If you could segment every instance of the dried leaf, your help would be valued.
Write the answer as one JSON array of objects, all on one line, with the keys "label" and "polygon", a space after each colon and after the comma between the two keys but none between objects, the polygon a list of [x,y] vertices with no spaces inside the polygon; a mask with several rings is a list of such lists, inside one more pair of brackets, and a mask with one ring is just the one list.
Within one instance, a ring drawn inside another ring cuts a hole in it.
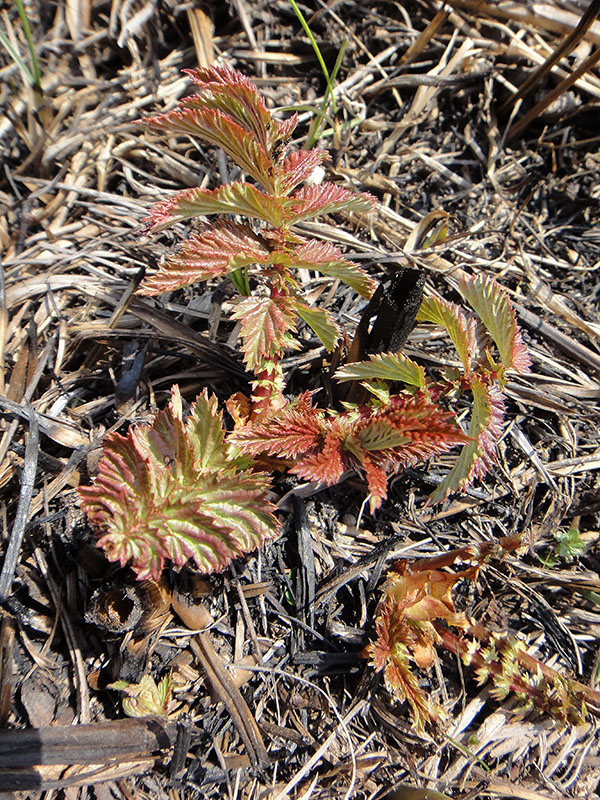
[{"label": "dried leaf", "polygon": [[434,790],[418,788],[402,785],[397,787],[394,791],[385,796],[382,800],[450,800],[449,796]]}]

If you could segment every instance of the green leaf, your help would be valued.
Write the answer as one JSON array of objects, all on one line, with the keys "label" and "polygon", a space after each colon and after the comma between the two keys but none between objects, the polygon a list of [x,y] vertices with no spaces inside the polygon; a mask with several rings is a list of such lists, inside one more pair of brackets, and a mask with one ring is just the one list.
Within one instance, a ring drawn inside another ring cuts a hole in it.
[{"label": "green leaf", "polygon": [[334,320],[330,312],[324,309],[320,309],[308,306],[300,301],[294,301],[294,309],[298,314],[314,332],[325,347],[329,351],[333,350],[341,334],[340,328]]},{"label": "green leaf", "polygon": [[369,299],[374,292],[375,282],[365,272],[350,261],[345,259],[338,259],[340,260],[328,262],[323,264],[311,264],[310,262],[298,263],[295,265],[299,268],[304,267],[309,269],[313,269],[322,274],[332,278],[340,280],[351,288],[363,297]]},{"label": "green leaf", "polygon": [[152,676],[145,674],[137,685],[124,680],[119,680],[110,684],[107,688],[122,691],[125,695],[122,701],[123,710],[128,717],[159,716],[168,717],[175,712],[178,706],[177,702],[173,700],[170,676],[166,674],[157,686]]},{"label": "green leaf", "polygon": [[515,314],[507,294],[492,278],[485,276],[480,276],[459,282],[459,290],[462,295],[475,311],[492,338],[499,352],[501,362],[505,369],[513,368],[520,372],[528,372],[531,364],[527,349],[524,344],[517,324]]},{"label": "green leaf", "polygon": [[556,542],[554,546],[554,551],[557,556],[566,560],[571,561],[581,555],[585,549],[585,543],[581,538],[579,529],[576,527],[572,527],[566,530],[559,530],[554,535]]},{"label": "green leaf", "polygon": [[361,384],[377,401],[381,405],[385,405],[389,404],[391,395],[389,386],[387,382],[379,380],[367,381],[362,381]]},{"label": "green leaf", "polygon": [[451,494],[468,486],[473,476],[477,461],[483,456],[482,437],[485,431],[493,423],[493,410],[489,390],[478,377],[474,375],[471,386],[473,395],[473,407],[467,435],[473,440],[464,445],[452,469],[427,500],[429,504],[442,502]]},{"label": "green leaf", "polygon": [[416,317],[418,322],[430,322],[440,325],[446,329],[456,349],[463,366],[465,374],[470,374],[470,357],[477,356],[473,324],[468,323],[462,310],[456,304],[434,297],[429,297],[424,299]]},{"label": "green leaf", "polygon": [[221,571],[236,557],[260,546],[264,541],[277,536],[278,524],[273,514],[274,508],[264,497],[269,485],[265,475],[244,468],[242,459],[234,457],[225,441],[221,418],[217,411],[216,399],[204,392],[192,408],[188,419],[184,423],[181,398],[177,387],[173,387],[171,404],[158,414],[151,426],[134,426],[125,437],[115,433],[106,437],[95,484],[79,489],[81,503],[108,559],[124,565],[130,562],[139,579],[149,578],[158,579],[168,558],[179,567],[191,558],[202,572]]},{"label": "green leaf", "polygon": [[168,199],[155,205],[150,211],[147,221],[150,230],[155,231],[163,230],[176,222],[199,216],[219,214],[238,214],[254,219],[262,220],[277,228],[282,225],[286,216],[286,207],[292,202],[288,199],[281,199],[265,194],[251,184],[238,182],[224,185],[213,190],[193,188],[177,192]]},{"label": "green leaf", "polygon": [[422,389],[426,385],[425,370],[413,360],[399,353],[384,353],[369,356],[370,361],[347,364],[335,372],[335,377],[342,382],[353,380],[376,380],[399,381]]}]

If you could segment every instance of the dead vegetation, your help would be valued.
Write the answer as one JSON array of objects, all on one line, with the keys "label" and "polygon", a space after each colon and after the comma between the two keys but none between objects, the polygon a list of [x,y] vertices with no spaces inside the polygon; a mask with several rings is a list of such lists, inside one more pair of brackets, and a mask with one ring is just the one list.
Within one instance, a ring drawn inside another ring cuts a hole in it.
[{"label": "dead vegetation", "polygon": [[[0,712],[0,791],[21,790],[20,797],[173,798],[383,798],[399,784],[431,788],[457,798],[596,798],[600,779],[600,741],[594,720],[561,728],[541,714],[519,718],[510,700],[499,705],[451,657],[441,656],[420,681],[447,711],[452,722],[417,737],[404,706],[393,703],[360,654],[372,634],[379,578],[395,557],[418,558],[520,532],[526,547],[489,567],[456,599],[460,609],[494,629],[518,633],[537,657],[594,687],[598,679],[600,457],[598,268],[600,261],[598,128],[600,87],[598,2],[529,3],[428,2],[311,4],[302,7],[330,69],[344,41],[347,47],[335,87],[337,115],[326,117],[321,145],[333,151],[329,179],[378,197],[377,213],[304,226],[311,235],[340,244],[375,278],[384,280],[402,265],[425,270],[427,290],[452,299],[461,275],[486,273],[508,288],[533,359],[533,373],[508,382],[509,424],[496,468],[480,486],[438,508],[424,501],[446,468],[443,458],[399,476],[377,516],[361,515],[365,486],[352,478],[331,490],[305,496],[291,483],[277,485],[284,535],[261,553],[204,582],[185,574],[142,585],[101,559],[76,502],[75,487],[92,476],[103,434],[145,420],[166,403],[173,382],[190,401],[206,386],[221,398],[248,387],[233,328],[220,320],[228,289],[184,290],[157,300],[133,295],[136,287],[185,229],[142,240],[140,222],[150,206],[168,190],[219,183],[228,167],[214,152],[182,138],[168,140],[134,123],[141,115],[170,108],[190,89],[181,69],[219,61],[251,75],[275,109],[298,108],[305,137],[326,89],[316,56],[287,0],[269,3],[236,0],[207,14],[200,4],[80,2],[28,3],[26,10],[41,69],[41,87],[32,88],[7,53],[0,55],[0,251],[2,258],[0,290],[0,495],[3,540]],[[171,719],[124,719],[119,693],[106,684],[171,673],[174,702]],[[434,210],[450,214],[451,236],[432,250],[411,252],[406,242],[422,218]],[[403,350],[426,366],[453,363],[447,340],[416,327]],[[294,392],[316,387],[324,352],[308,337],[304,350],[288,358]],[[0,29],[27,62],[28,53],[19,17],[12,6],[0,12]],[[364,303],[341,291],[335,297],[338,321],[352,334]],[[206,615],[189,600],[202,597],[213,625],[206,633]],[[400,790],[396,800],[424,799]],[[314,293],[332,290],[314,280]]]}]

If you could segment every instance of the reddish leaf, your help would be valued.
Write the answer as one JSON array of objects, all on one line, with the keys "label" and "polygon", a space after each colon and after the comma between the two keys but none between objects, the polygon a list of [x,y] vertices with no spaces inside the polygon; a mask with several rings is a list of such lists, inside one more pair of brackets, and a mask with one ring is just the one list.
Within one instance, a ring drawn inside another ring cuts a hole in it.
[{"label": "reddish leaf", "polygon": [[147,295],[155,295],[176,289],[214,277],[227,274],[232,271],[254,263],[268,260],[270,252],[261,238],[254,233],[248,226],[224,220],[217,220],[193,232],[173,256],[169,257],[156,273],[145,279],[140,288],[140,293]]},{"label": "reddish leaf", "polygon": [[494,341],[499,352],[502,366],[506,369],[513,368],[519,372],[526,373],[530,371],[531,362],[528,351],[522,340],[521,334],[517,324],[514,310],[505,291],[500,287],[494,279],[486,276],[479,276],[472,279],[460,281],[459,289],[462,295],[473,308],[481,320]]},{"label": "reddish leaf", "polygon": [[273,122],[262,97],[254,83],[240,72],[224,67],[211,66],[206,68],[182,70],[199,88],[198,94],[184,99],[181,103],[187,107],[216,109],[226,114],[243,129],[252,134],[265,153],[270,154],[272,146],[280,136],[279,126]]},{"label": "reddish leaf", "polygon": [[288,141],[298,124],[299,118],[298,114],[294,113],[293,115],[283,122],[274,122],[277,127],[277,142],[284,143]]},{"label": "reddish leaf", "polygon": [[320,215],[335,213],[341,211],[369,212],[373,210],[375,202],[375,198],[365,193],[358,194],[331,183],[324,183],[320,185],[303,187],[292,195],[294,202],[290,209],[289,215],[286,224],[291,225],[304,220],[313,218]]},{"label": "reddish leaf", "polygon": [[347,470],[364,471],[369,483],[372,510],[378,507],[386,494],[386,484],[384,478],[400,469],[445,451],[454,445],[463,443],[466,438],[455,423],[451,414],[443,411],[424,394],[393,395],[386,406],[379,408],[364,406],[340,414],[313,408],[306,393],[299,402],[291,403],[276,415],[258,425],[240,429],[232,435],[232,440],[250,454],[265,453],[299,459],[291,471],[305,478],[328,484],[336,483]]},{"label": "reddish leaf", "polygon": [[269,485],[265,475],[248,470],[245,460],[232,455],[224,440],[224,433],[215,398],[202,393],[184,423],[181,398],[175,386],[169,407],[158,414],[152,426],[135,426],[124,436],[114,433],[106,438],[97,478],[93,486],[79,488],[81,503],[109,559],[124,564],[130,562],[139,579],[151,578],[158,579],[168,557],[179,567],[192,558],[202,572],[223,570],[232,559],[257,547],[277,534],[278,524],[273,514],[273,507],[264,497]]},{"label": "reddish leaf", "polygon": [[324,412],[312,406],[309,392],[305,392],[288,405],[280,415],[281,422],[278,426],[276,419],[262,423],[239,428],[230,435],[229,441],[241,448],[243,452],[249,455],[258,455],[263,453],[280,456],[284,458],[292,458],[311,449],[317,445],[321,436]]},{"label": "reddish leaf", "polygon": [[296,316],[293,300],[285,296],[266,297],[252,296],[243,299],[237,303],[231,318],[241,320],[241,334],[243,341],[243,349],[245,361],[249,369],[256,370],[262,367],[264,358],[269,360],[277,356],[287,348],[297,348],[298,344],[290,334],[295,328],[294,320]]},{"label": "reddish leaf", "polygon": [[321,432],[317,444],[312,447],[308,454],[303,456],[289,471],[305,479],[328,485],[332,485],[339,481],[348,469],[347,462],[347,455],[343,446],[343,439],[339,432],[339,420],[328,420],[330,429],[327,429],[327,422],[323,422]]},{"label": "reddish leaf", "polygon": [[209,108],[184,108],[178,107],[171,111],[143,119],[144,124],[176,134],[183,134],[195,137],[219,147],[233,159],[238,166],[257,181],[267,192],[274,191],[273,174],[273,162],[265,150],[251,132],[247,132],[231,118],[220,111]]},{"label": "reddish leaf", "polygon": [[283,161],[278,163],[275,170],[276,176],[276,191],[278,195],[284,196],[289,194],[312,175],[314,171],[328,156],[328,152],[318,149],[307,150],[296,150],[289,154]]},{"label": "reddish leaf", "polygon": [[370,664],[377,671],[383,670],[386,688],[401,701],[407,701],[411,707],[416,729],[422,731],[427,725],[443,718],[443,712],[420,687],[417,678],[411,669],[411,658],[407,642],[414,642],[415,635],[414,630],[398,611],[393,601],[383,604],[376,620],[376,640],[368,645],[364,654],[370,658]]},{"label": "reddish leaf", "polygon": [[487,424],[480,432],[477,442],[477,448],[478,458],[474,465],[470,479],[484,476],[495,462],[498,443],[502,437],[505,412],[504,395],[498,385],[494,384],[488,387],[483,387],[486,392],[486,398],[490,413]]},{"label": "reddish leaf", "polygon": [[323,274],[340,280],[355,290],[362,296],[368,298],[372,295],[376,283],[359,267],[352,262],[341,257],[341,251],[331,243],[311,239],[302,244],[294,253],[294,267],[312,269]]}]

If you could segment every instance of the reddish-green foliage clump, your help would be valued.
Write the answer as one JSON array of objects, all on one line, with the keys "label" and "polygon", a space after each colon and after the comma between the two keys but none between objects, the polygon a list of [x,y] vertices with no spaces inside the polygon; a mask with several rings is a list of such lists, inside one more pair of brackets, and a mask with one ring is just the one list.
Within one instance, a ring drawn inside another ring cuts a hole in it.
[{"label": "reddish-green foliage clump", "polygon": [[[241,352],[254,381],[245,413],[232,397],[228,404],[235,421],[235,430],[226,436],[214,399],[202,394],[185,421],[180,395],[174,390],[170,406],[149,426],[134,427],[126,436],[107,436],[96,483],[79,491],[83,507],[110,559],[130,564],[140,577],[158,577],[168,558],[178,567],[191,558],[202,571],[222,570],[235,555],[251,550],[276,534],[277,524],[267,497],[268,477],[251,469],[251,457],[270,456],[293,460],[290,472],[323,484],[334,484],[351,470],[365,475],[373,512],[387,495],[388,476],[458,445],[462,448],[453,468],[431,499],[439,502],[489,469],[502,428],[504,408],[502,394],[507,369],[527,370],[529,361],[507,296],[493,280],[468,280],[458,288],[477,316],[468,317],[458,305],[430,298],[424,301],[417,319],[446,327],[463,365],[457,375],[429,378],[420,364],[397,353],[373,354],[368,361],[348,364],[335,373],[338,381],[361,381],[371,400],[332,408],[318,408],[309,392],[292,399],[286,397],[282,355],[301,346],[297,336],[299,326],[305,323],[331,352],[340,338],[340,327],[329,310],[317,307],[303,294],[297,271],[305,269],[344,283],[366,299],[375,288],[372,279],[330,243],[302,236],[294,226],[301,222],[340,212],[369,213],[375,200],[331,183],[311,184],[311,175],[328,157],[324,150],[288,151],[297,117],[281,122],[274,119],[254,84],[239,72],[215,67],[187,71],[198,91],[174,109],[141,122],[169,134],[191,136],[220,148],[236,163],[246,177],[212,189],[191,187],[155,204],[147,220],[147,231],[158,231],[183,220],[197,220],[189,236],[141,286],[141,293],[155,295],[213,279],[231,279],[238,292],[230,319],[239,322]],[[452,406],[461,393],[471,393],[473,409],[468,431],[462,432]]]},{"label": "reddish-green foliage clump", "polygon": [[[212,189],[189,188],[156,205],[149,216],[149,230],[157,231],[183,219],[234,214],[247,219],[239,223],[222,218],[201,222],[175,254],[167,259],[161,269],[142,284],[141,292],[152,296],[216,277],[231,276],[241,295],[231,316],[241,324],[241,348],[247,368],[256,374],[254,417],[284,403],[281,394],[284,384],[279,361],[284,351],[298,346],[294,336],[298,320],[303,320],[331,351],[339,338],[339,327],[328,310],[314,307],[304,299],[296,275],[298,269],[308,269],[342,281],[367,298],[371,295],[375,284],[365,272],[346,259],[334,245],[298,235],[291,230],[297,223],[340,211],[371,211],[375,199],[368,195],[355,193],[332,183],[309,185],[304,184],[328,155],[321,150],[287,152],[288,143],[298,121],[295,115],[283,124],[273,119],[255,85],[239,72],[215,67],[186,71],[199,92],[184,100],[175,110],[143,120],[145,124],[172,134],[186,134],[222,148],[254,183],[241,180]],[[250,292],[250,278],[255,286]]]},{"label": "reddish-green foliage clump", "polygon": [[438,400],[445,395],[451,403],[465,392],[471,392],[473,407],[467,434],[468,439],[449,474],[430,497],[430,502],[440,502],[452,493],[463,489],[486,472],[494,461],[497,443],[501,437],[505,410],[503,389],[508,371],[512,369],[522,373],[529,372],[530,359],[517,325],[514,312],[506,294],[492,278],[475,278],[462,281],[458,289],[477,314],[468,316],[458,304],[432,297],[424,300],[417,315],[417,321],[436,324],[445,328],[460,358],[462,369],[453,376],[446,372],[435,381],[428,382],[423,369],[415,362],[399,354],[392,353],[373,355],[369,361],[345,366],[335,374],[341,380],[363,380],[365,386],[375,393],[381,392],[381,382],[401,381],[422,391],[434,390]]},{"label": "reddish-green foliage clump", "polygon": [[384,404],[360,405],[340,413],[313,407],[309,393],[305,393],[289,404],[276,416],[234,432],[230,438],[246,453],[258,455],[262,453],[295,459],[291,472],[304,478],[328,485],[338,482],[346,471],[354,470],[365,473],[371,498],[371,510],[378,508],[387,494],[387,479],[388,475],[446,450],[454,444],[462,444],[466,439],[450,413],[444,411],[425,393],[393,395]]},{"label": "reddish-green foliage clump", "polygon": [[[523,642],[507,634],[494,633],[468,619],[464,613],[456,611],[452,595],[454,587],[462,580],[474,580],[485,561],[492,555],[501,555],[516,549],[520,544],[519,536],[461,549],[410,564],[406,561],[397,562],[387,575],[376,619],[376,638],[366,647],[365,654],[376,671],[382,671],[387,689],[399,700],[409,702],[417,730],[445,719],[444,710],[421,687],[412,666],[426,669],[432,666],[436,648],[445,648],[451,655],[460,657],[465,666],[473,669],[479,684],[491,683],[490,695],[500,701],[511,694],[520,701],[522,714],[534,709],[547,713],[562,722],[580,723],[588,712],[600,716],[600,693],[550,668],[528,653]],[[463,571],[442,571],[459,559],[475,562]]]}]

